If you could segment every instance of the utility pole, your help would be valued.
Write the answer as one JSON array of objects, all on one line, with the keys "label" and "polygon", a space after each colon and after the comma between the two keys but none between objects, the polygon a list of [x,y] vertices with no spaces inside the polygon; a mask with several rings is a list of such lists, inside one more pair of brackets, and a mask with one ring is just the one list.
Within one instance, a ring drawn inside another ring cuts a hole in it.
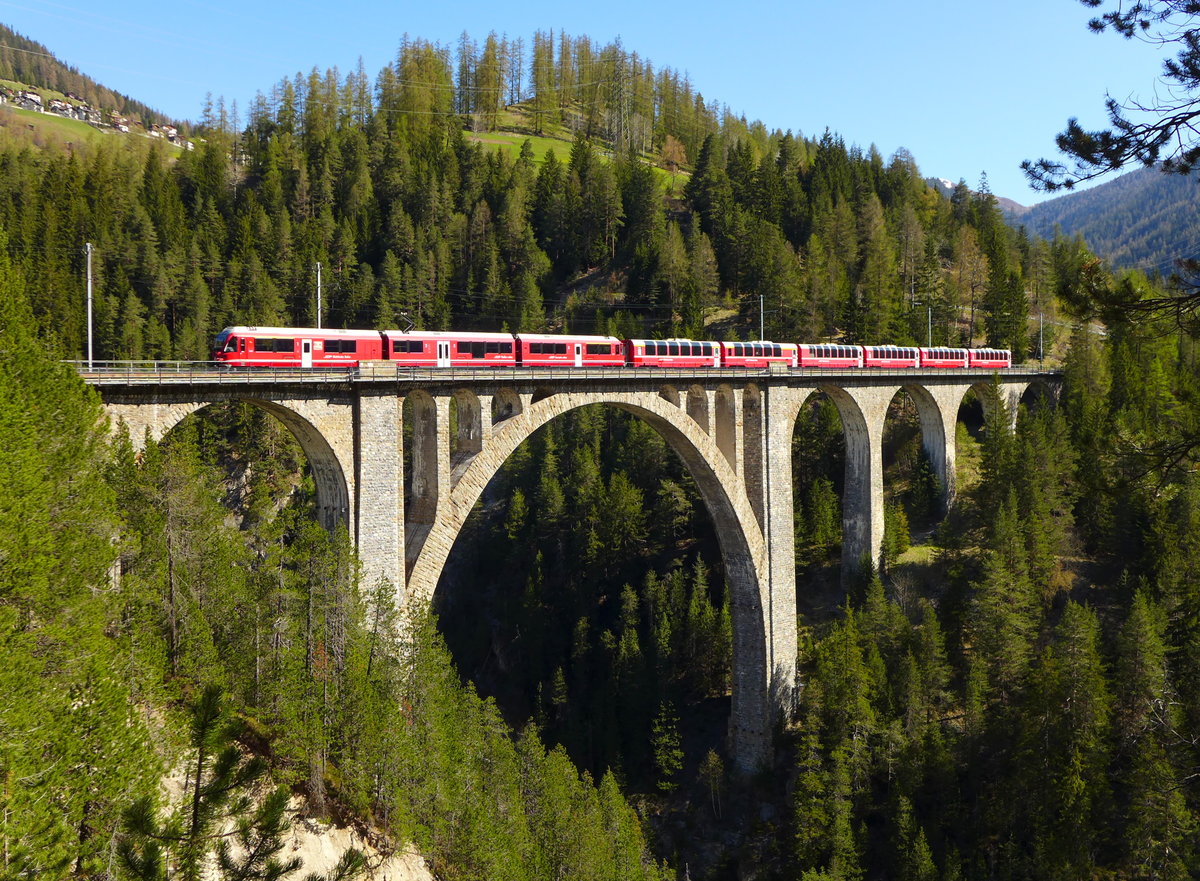
[{"label": "utility pole", "polygon": [[86,261],[86,304],[87,326],[87,359],[89,372],[93,367],[93,313],[92,252],[92,244],[88,241],[85,245]]},{"label": "utility pole", "polygon": [[932,304],[929,302],[913,300],[913,306],[926,305],[927,309],[927,333],[928,337],[927,346],[932,349]]},{"label": "utility pole", "polygon": [[764,323],[764,296],[761,292],[759,297],[760,301],[760,329],[759,340],[761,341],[765,340]]},{"label": "utility pole", "polygon": [[322,301],[321,276],[321,261],[316,262],[316,292],[317,296],[316,323],[317,329],[321,329]]},{"label": "utility pole", "polygon": [[1039,345],[1039,366],[1042,366],[1044,358],[1044,338],[1043,334],[1044,328],[1044,313],[1039,309],[1039,337],[1038,341]]}]

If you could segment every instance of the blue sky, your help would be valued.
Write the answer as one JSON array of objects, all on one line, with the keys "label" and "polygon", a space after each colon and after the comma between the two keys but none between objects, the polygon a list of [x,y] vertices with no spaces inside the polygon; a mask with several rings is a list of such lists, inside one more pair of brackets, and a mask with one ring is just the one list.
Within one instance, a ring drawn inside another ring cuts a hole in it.
[{"label": "blue sky", "polygon": [[79,0],[0,0],[0,20],[102,83],[176,117],[197,119],[208,92],[246,108],[255,94],[296,73],[336,66],[347,73],[361,58],[371,78],[395,56],[403,33],[453,46],[464,29],[480,42],[490,30],[529,40],[536,29],[562,31],[606,43],[619,37],[628,51],[689,74],[695,89],[768,126],[817,136],[827,127],[862,148],[874,143],[886,158],[902,146],[911,152],[925,175],[964,180],[974,188],[986,171],[993,192],[1028,205],[1046,198],[1028,187],[1019,169],[1020,160],[1054,154],[1053,137],[1072,115],[1093,128],[1104,123],[1103,102],[1106,92],[1119,99],[1152,96],[1163,57],[1156,48],[1109,34],[1093,35],[1085,28],[1091,12],[1076,0],[985,0],[834,3],[806,1],[671,4],[622,0],[576,5],[528,0],[519,3],[345,0],[341,3],[265,0],[239,4],[224,0],[120,0],[104,4]]}]

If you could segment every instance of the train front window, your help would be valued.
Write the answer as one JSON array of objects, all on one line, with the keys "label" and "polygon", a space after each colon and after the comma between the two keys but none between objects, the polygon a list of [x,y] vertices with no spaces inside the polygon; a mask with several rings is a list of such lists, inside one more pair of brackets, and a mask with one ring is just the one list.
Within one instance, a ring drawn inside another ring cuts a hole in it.
[{"label": "train front window", "polygon": [[221,351],[227,353],[232,353],[237,351],[238,345],[238,337],[230,335],[226,341],[224,346]]}]

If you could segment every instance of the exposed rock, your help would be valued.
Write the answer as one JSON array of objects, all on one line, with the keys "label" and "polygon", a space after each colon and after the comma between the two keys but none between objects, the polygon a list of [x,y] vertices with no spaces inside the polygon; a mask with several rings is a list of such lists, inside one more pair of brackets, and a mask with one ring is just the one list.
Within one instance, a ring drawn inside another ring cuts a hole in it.
[{"label": "exposed rock", "polygon": [[[302,877],[311,872],[324,874],[335,867],[346,851],[354,846],[367,855],[369,869],[366,877],[378,881],[434,881],[434,876],[428,871],[422,857],[411,848],[389,854],[382,853],[371,843],[367,841],[354,829],[325,824],[309,819],[298,819],[294,824],[287,856],[299,856],[305,864],[297,877]],[[298,816],[303,814],[303,801],[293,797],[289,808],[298,812]]]}]

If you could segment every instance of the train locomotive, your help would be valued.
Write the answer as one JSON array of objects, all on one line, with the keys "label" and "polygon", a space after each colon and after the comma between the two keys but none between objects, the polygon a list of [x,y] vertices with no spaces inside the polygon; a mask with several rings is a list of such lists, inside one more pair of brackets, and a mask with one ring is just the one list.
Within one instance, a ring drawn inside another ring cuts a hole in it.
[{"label": "train locomotive", "polygon": [[1009,350],[881,345],[864,346],[829,343],[777,343],[769,341],[701,341],[686,339],[619,339],[613,336],[530,334],[478,332],[366,330],[232,326],[220,331],[214,343],[213,360],[228,367],[315,368],[353,367],[364,361],[388,361],[404,367],[436,368],[563,367],[643,367],[688,369],[715,368],[774,369],[805,368],[846,369],[1000,369],[1012,366]]}]

